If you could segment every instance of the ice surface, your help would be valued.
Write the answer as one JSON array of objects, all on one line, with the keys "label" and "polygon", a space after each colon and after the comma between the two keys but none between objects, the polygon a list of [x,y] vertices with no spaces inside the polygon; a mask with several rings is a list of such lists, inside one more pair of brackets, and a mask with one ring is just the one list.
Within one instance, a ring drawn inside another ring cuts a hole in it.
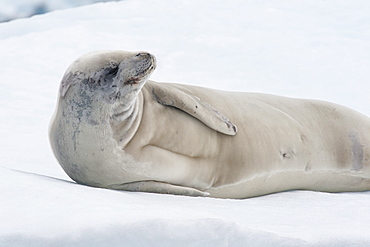
[{"label": "ice surface", "polygon": [[0,24],[0,148],[0,246],[366,246],[370,245],[370,192],[333,194],[301,191],[293,191],[244,200],[229,200],[113,191],[87,187],[73,183],[60,168],[52,154],[47,137],[48,124],[55,107],[60,79],[68,65],[81,54],[99,49],[147,50],[157,56],[159,66],[152,76],[153,80],[185,83],[227,90],[262,92],[297,97],[321,99],[348,106],[370,116],[370,15],[370,2],[365,0],[263,1],[190,0],[186,1],[157,0],[127,0],[115,3],[101,3],[47,14]]}]

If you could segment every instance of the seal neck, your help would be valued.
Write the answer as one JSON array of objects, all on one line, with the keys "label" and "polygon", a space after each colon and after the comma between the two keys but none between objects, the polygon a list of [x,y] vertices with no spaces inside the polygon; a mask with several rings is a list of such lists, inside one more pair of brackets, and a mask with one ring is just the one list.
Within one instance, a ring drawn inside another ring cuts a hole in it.
[{"label": "seal neck", "polygon": [[134,102],[128,106],[124,106],[120,105],[115,108],[111,117],[110,122],[111,127],[113,132],[113,138],[117,141],[119,148],[120,146],[123,150],[127,144],[131,141],[138,129],[141,121],[143,110],[144,98],[141,91],[134,101]]}]

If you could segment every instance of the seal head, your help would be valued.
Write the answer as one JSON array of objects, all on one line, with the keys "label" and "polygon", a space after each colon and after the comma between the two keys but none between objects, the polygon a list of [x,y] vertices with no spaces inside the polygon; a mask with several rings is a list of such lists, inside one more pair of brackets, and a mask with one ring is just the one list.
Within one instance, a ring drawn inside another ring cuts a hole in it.
[{"label": "seal head", "polygon": [[[71,86],[82,86],[90,92],[102,93],[101,97],[107,102],[113,103],[118,99],[123,101],[130,102],[137,94],[156,67],[155,57],[146,52],[133,53],[129,52],[105,51],[100,51],[85,55],[73,62],[67,70],[61,82],[61,97],[64,98]],[[87,85],[85,88],[82,84]]]}]

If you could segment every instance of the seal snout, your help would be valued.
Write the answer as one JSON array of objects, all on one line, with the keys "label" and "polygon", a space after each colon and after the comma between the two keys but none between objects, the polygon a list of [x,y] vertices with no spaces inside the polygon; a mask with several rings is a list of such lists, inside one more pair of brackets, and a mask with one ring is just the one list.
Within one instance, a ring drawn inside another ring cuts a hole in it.
[{"label": "seal snout", "polygon": [[135,69],[133,73],[124,83],[124,85],[128,85],[139,84],[142,80],[143,79],[148,76],[153,72],[156,67],[156,60],[154,56],[147,52],[139,52],[134,55],[133,59],[135,63]]}]

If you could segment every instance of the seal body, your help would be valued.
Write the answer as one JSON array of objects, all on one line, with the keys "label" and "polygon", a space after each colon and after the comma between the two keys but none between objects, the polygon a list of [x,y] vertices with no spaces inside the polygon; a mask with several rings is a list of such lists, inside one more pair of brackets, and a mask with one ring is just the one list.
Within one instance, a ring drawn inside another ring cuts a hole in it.
[{"label": "seal body", "polygon": [[75,181],[86,185],[123,190],[208,196],[222,198],[247,198],[281,191],[299,189],[332,192],[357,191],[370,190],[370,118],[343,106],[321,101],[296,99],[264,94],[228,92],[193,86],[168,83],[159,83],[146,80],[155,68],[155,58],[147,53],[132,53],[116,51],[103,51],[86,55],[72,64],[63,78],[57,108],[51,124],[50,133],[51,144],[58,161],[69,176]]}]

